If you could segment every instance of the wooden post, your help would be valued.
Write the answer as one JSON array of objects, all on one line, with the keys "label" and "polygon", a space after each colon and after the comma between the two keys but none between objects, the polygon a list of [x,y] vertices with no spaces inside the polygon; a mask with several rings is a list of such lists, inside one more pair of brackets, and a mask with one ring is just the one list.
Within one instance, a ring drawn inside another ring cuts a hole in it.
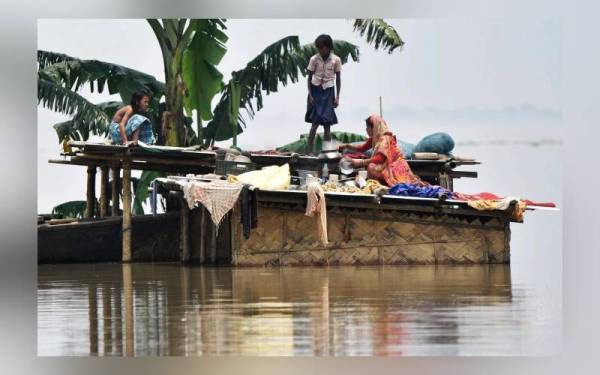
[{"label": "wooden post", "polygon": [[123,187],[123,208],[122,231],[122,262],[130,262],[132,258],[131,247],[131,178],[131,165],[129,160],[124,160],[123,165],[123,179],[122,183]]},{"label": "wooden post", "polygon": [[206,230],[207,226],[206,223],[207,215],[207,211],[202,205],[199,209],[201,210],[201,221],[200,228],[201,226],[200,235],[200,252],[199,261],[202,265],[205,262],[206,256],[205,257],[206,251]]},{"label": "wooden post", "polygon": [[111,185],[112,195],[111,199],[112,207],[112,216],[119,216],[119,207],[120,203],[119,192],[118,186],[119,186],[120,173],[120,169],[118,165],[114,165],[111,169],[112,175],[112,181]]},{"label": "wooden post", "polygon": [[210,254],[210,263],[214,265],[215,263],[216,265],[217,249],[217,245],[218,227],[210,220],[211,229]]},{"label": "wooden post", "polygon": [[180,254],[182,262],[188,262],[190,259],[190,252],[189,229],[189,210],[186,202],[183,198],[181,202],[180,215]]},{"label": "wooden post", "polygon": [[94,217],[95,209],[95,203],[96,199],[95,194],[95,186],[96,166],[87,166],[87,185],[86,200],[86,204],[85,217],[90,218]]},{"label": "wooden post", "polygon": [[109,184],[108,167],[103,165],[100,169],[101,169],[101,174],[100,197],[100,217],[104,218],[108,216],[108,203],[109,199],[108,194],[108,182]]}]

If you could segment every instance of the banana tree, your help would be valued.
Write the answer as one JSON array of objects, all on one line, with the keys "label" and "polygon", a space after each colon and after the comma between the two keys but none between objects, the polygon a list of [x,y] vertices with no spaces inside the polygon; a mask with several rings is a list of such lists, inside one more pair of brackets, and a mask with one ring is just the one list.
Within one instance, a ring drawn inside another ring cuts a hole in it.
[{"label": "banana tree", "polygon": [[[121,103],[110,102],[94,105],[76,92],[87,83],[92,91],[102,92],[106,85],[111,94],[120,94],[123,104],[128,102],[132,92],[142,88],[148,89],[154,93],[151,108],[155,133],[160,142],[170,145],[180,145],[215,142],[236,137],[247,124],[239,111],[242,107],[250,119],[262,106],[262,95],[277,91],[279,83],[297,82],[299,75],[306,75],[306,60],[316,51],[312,44],[301,45],[295,36],[286,37],[270,45],[243,68],[234,72],[226,84],[217,66],[226,52],[225,19],[204,19],[198,20],[148,19],[148,23],[155,34],[161,50],[166,83],[161,82],[151,75],[118,65],[96,60],[80,60],[63,54],[38,50],[38,98],[45,107],[74,116],[72,120],[55,125],[60,141],[66,134],[79,139],[86,139],[89,134],[106,134],[106,127],[112,114]],[[405,44],[391,26],[381,19],[355,19],[354,29],[377,49],[382,48],[390,53]],[[358,47],[343,41],[335,41],[335,51],[345,62],[350,56],[354,60],[358,60]],[[220,92],[221,96],[216,107],[211,109],[212,98]],[[191,126],[193,110],[195,110],[198,135]],[[201,124],[210,121],[205,129]]]},{"label": "banana tree", "polygon": [[166,84],[165,101],[165,110],[162,115],[162,128],[166,138],[166,145],[181,146],[185,143],[184,120],[184,109],[188,116],[192,116],[192,111],[196,109],[196,118],[198,126],[198,138],[202,140],[202,121],[212,119],[211,100],[221,90],[223,83],[223,76],[216,67],[220,62],[226,52],[225,44],[229,37],[222,31],[226,29],[225,20],[219,19],[164,19],[160,21],[156,19],[147,20],[157,39],[162,53]]},{"label": "banana tree", "polygon": [[[312,43],[301,45],[297,36],[285,37],[268,46],[240,70],[234,71],[230,80],[226,84],[217,67],[226,52],[225,19],[162,19],[148,19],[148,23],[152,29],[160,46],[164,68],[165,84],[148,74],[112,63],[95,60],[81,60],[61,53],[38,51],[38,100],[42,105],[55,111],[73,116],[71,120],[54,125],[60,142],[65,136],[86,141],[90,134],[106,135],[108,124],[115,110],[129,101],[132,93],[143,88],[153,93],[150,109],[155,135],[161,144],[176,146],[203,143],[207,144],[233,138],[233,143],[247,125],[239,109],[244,109],[248,118],[253,118],[254,114],[263,107],[263,93],[277,92],[280,83],[284,86],[306,75],[306,61],[317,52]],[[366,34],[368,42],[374,44],[375,49],[381,48],[390,52],[404,44],[393,28],[381,19],[356,19],[353,28],[362,35]],[[110,94],[119,94],[122,100],[93,104],[77,92],[88,83],[91,91],[102,92],[107,87]],[[344,41],[334,41],[334,49],[344,63],[350,58],[358,61],[359,47]],[[210,102],[217,93],[221,95],[217,104],[213,109]],[[196,111],[197,135],[192,126],[192,113]],[[206,127],[202,126],[205,121],[209,121]]]}]

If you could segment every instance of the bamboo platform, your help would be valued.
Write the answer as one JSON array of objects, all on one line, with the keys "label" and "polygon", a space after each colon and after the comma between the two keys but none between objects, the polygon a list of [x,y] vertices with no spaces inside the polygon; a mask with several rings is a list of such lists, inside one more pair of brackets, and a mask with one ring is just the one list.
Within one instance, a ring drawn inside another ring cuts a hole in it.
[{"label": "bamboo platform", "polygon": [[[197,150],[193,147],[183,148],[162,146],[140,147],[130,147],[124,146],[72,141],[70,144],[74,151],[63,159],[51,159],[49,163],[122,169],[125,161],[130,161],[132,170],[148,170],[172,173],[188,173],[201,174],[213,172],[215,167],[216,152],[208,150]],[[439,185],[451,190],[453,189],[453,180],[459,178],[476,178],[478,172],[455,170],[459,167],[476,165],[481,163],[475,160],[455,160],[446,158],[438,160],[408,160],[409,165],[414,172],[427,182]],[[300,155],[273,155],[250,152],[250,160],[260,168],[265,166],[289,164],[292,171],[299,170],[319,170],[323,163],[317,157]]]}]

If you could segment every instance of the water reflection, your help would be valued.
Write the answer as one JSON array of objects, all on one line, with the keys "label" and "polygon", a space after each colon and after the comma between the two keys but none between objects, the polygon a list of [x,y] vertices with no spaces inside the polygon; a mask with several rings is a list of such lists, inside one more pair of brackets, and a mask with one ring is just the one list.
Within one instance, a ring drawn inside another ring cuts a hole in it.
[{"label": "water reflection", "polygon": [[231,354],[254,355],[360,355],[504,354],[519,353],[528,322],[526,294],[511,286],[510,267],[497,265],[455,266],[393,266],[367,267],[246,269],[189,267],[164,264],[98,264],[94,265],[44,265],[39,267],[38,302],[38,354],[43,355],[115,355],[133,356]]}]

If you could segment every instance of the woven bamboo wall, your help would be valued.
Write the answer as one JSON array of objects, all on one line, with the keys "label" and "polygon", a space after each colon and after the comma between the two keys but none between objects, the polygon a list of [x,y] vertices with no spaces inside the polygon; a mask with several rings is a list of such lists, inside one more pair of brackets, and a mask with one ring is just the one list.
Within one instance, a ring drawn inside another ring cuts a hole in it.
[{"label": "woven bamboo wall", "polygon": [[361,210],[334,208],[328,211],[328,227],[329,245],[325,248],[318,239],[317,218],[306,217],[300,207],[293,209],[289,207],[261,206],[259,210],[259,227],[253,230],[249,239],[244,239],[239,226],[235,224],[232,234],[232,264],[241,266],[274,265],[324,265],[429,264],[509,263],[509,247],[510,235],[509,222],[496,218],[485,218],[474,216],[462,217],[377,210]]}]

